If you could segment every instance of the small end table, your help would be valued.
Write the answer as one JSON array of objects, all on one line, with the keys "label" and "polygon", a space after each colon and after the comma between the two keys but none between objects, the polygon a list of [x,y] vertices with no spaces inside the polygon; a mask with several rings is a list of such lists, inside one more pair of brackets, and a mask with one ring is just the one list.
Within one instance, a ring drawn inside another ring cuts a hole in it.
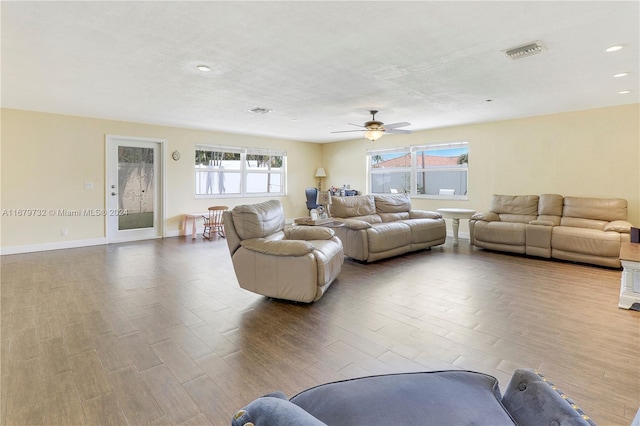
[{"label": "small end table", "polygon": [[457,245],[459,241],[458,235],[459,229],[459,225],[460,219],[469,219],[477,212],[471,209],[453,208],[440,208],[436,210],[444,217],[452,219],[453,239],[453,244]]},{"label": "small end table", "polygon": [[621,244],[620,257],[623,270],[621,280],[621,287],[618,308],[630,309],[634,308],[634,305],[639,306],[640,302],[640,244],[636,243],[628,243],[624,242]]}]

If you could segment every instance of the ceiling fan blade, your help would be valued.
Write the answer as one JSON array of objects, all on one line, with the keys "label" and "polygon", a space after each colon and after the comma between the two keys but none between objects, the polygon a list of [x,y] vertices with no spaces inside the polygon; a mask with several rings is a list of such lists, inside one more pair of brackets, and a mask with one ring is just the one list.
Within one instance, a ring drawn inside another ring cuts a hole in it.
[{"label": "ceiling fan blade", "polygon": [[347,123],[350,125],[362,128],[364,128],[366,127],[358,124],[351,123]]},{"label": "ceiling fan blade", "polygon": [[413,132],[409,130],[395,129],[389,129],[385,127],[385,133],[404,134],[410,134]]},{"label": "ceiling fan blade", "polygon": [[410,125],[410,123],[406,122],[397,122],[399,123],[384,124],[385,129],[392,129],[400,127],[405,127]]},{"label": "ceiling fan blade", "polygon": [[361,132],[366,130],[367,129],[363,129],[361,130],[353,130],[337,131],[333,131],[329,133],[338,133],[355,132]]}]

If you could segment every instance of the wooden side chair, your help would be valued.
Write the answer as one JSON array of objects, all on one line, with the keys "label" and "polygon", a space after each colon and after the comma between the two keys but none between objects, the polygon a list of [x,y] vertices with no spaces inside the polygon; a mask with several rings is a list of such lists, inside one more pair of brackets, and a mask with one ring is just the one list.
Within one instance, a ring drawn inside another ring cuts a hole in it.
[{"label": "wooden side chair", "polygon": [[211,240],[215,231],[221,238],[226,238],[224,230],[223,216],[223,212],[228,210],[228,206],[213,206],[208,208],[208,216],[204,216],[204,225],[203,238],[209,239]]}]

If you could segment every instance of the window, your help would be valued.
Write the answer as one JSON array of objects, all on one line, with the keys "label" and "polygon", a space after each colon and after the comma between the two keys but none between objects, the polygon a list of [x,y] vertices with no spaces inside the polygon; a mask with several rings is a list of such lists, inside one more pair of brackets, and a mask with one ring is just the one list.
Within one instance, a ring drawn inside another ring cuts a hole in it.
[{"label": "window", "polygon": [[285,195],[286,169],[286,152],[253,148],[225,147],[220,146],[196,145],[195,154],[195,194],[197,198],[207,198],[225,196],[236,196]]},{"label": "window", "polygon": [[411,184],[411,154],[408,148],[399,148],[401,149],[381,150],[372,150],[369,154],[370,176],[370,193],[385,193],[410,192]]},{"label": "window", "polygon": [[402,192],[417,196],[423,196],[439,198],[467,198],[468,151],[468,142],[452,142],[454,143],[425,145],[397,148],[389,150],[371,150],[367,151],[369,167],[369,187],[371,193],[389,193]]}]

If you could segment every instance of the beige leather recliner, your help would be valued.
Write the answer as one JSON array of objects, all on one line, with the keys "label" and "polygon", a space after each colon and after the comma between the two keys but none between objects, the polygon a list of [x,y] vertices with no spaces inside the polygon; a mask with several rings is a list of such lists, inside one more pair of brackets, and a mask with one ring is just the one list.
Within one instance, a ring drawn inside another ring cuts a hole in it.
[{"label": "beige leather recliner", "polygon": [[233,210],[224,213],[224,226],[235,272],[241,288],[269,297],[309,303],[319,300],[341,271],[344,258],[342,243],[330,228],[305,226],[285,226],[284,210],[280,201],[272,200],[257,204],[236,206]]}]

